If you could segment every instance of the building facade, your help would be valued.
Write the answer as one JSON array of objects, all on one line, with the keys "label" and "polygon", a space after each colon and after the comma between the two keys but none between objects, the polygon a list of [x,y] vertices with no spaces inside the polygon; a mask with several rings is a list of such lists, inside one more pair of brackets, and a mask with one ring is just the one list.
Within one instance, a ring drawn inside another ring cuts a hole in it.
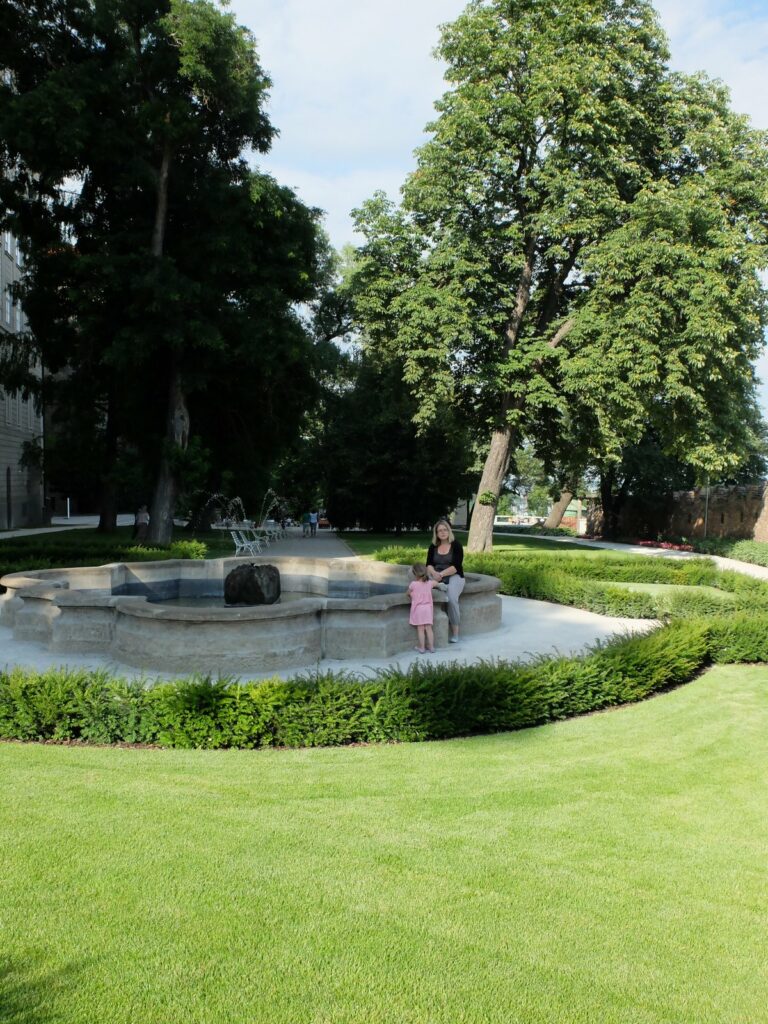
[{"label": "building facade", "polygon": [[[33,400],[9,394],[0,387],[0,530],[40,525],[43,517],[43,490],[41,473],[38,469],[23,467],[20,463],[26,442],[43,443],[43,420],[36,409]],[[14,299],[13,287],[23,274],[23,255],[10,231],[1,231],[0,236],[0,349],[9,336],[26,330],[26,320],[21,304]]]}]

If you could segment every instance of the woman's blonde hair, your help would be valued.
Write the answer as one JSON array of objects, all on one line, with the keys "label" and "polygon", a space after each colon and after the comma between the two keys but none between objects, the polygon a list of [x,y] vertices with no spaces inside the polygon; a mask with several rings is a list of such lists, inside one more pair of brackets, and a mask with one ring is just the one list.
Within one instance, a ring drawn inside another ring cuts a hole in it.
[{"label": "woman's blonde hair", "polygon": [[418,563],[416,563],[411,566],[411,571],[413,576],[420,581],[424,581],[428,579],[428,574],[426,565]]},{"label": "woman's blonde hair", "polygon": [[439,519],[434,525],[432,533],[432,543],[434,546],[438,546],[437,527],[442,525],[446,526],[448,531],[448,542],[452,544],[455,538],[450,523],[445,519]]}]

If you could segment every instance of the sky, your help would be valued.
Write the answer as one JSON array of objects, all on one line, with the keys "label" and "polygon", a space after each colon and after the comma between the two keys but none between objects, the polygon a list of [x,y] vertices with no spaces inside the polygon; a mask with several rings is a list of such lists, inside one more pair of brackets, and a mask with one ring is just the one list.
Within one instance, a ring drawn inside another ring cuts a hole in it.
[{"label": "sky", "polygon": [[[231,0],[230,9],[256,36],[261,63],[273,82],[268,108],[271,120],[280,133],[269,155],[259,157],[258,165],[282,183],[295,189],[302,200],[325,211],[325,224],[334,246],[356,241],[350,211],[380,189],[395,199],[407,173],[414,168],[414,151],[425,139],[424,128],[433,115],[433,102],[444,92],[443,69],[432,53],[439,36],[439,25],[452,20],[465,8],[465,0]],[[687,72],[702,71],[725,82],[731,91],[733,109],[749,115],[754,126],[768,130],[768,0],[657,0],[655,5],[669,39],[672,68]],[[768,382],[768,357],[758,363],[760,377]],[[768,413],[768,385],[760,393]]]}]

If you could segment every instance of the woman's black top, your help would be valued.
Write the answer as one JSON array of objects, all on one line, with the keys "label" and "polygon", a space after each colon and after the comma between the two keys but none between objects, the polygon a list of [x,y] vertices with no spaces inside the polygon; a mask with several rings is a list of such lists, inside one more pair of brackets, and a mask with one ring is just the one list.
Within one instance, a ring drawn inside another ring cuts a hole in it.
[{"label": "woman's black top", "polygon": [[454,540],[451,544],[449,552],[444,555],[438,553],[435,545],[430,543],[427,554],[426,564],[433,567],[436,571],[441,572],[451,566],[455,567],[457,576],[464,577],[463,566],[463,547],[458,541]]}]

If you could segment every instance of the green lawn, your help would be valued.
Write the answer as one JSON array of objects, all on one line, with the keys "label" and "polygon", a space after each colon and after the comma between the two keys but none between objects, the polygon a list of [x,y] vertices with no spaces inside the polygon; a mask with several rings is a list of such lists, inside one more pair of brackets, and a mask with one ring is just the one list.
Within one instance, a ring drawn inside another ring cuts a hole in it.
[{"label": "green lawn", "polygon": [[[431,532],[410,532],[399,534],[353,532],[339,532],[339,537],[347,543],[357,554],[370,557],[376,551],[386,547],[423,547],[425,554],[431,539]],[[530,551],[534,550],[546,552],[555,555],[564,549],[585,552],[589,549],[571,542],[565,541],[555,543],[538,537],[529,537],[494,535],[494,552]],[[456,531],[456,537],[465,545],[467,536],[466,531]],[[598,549],[599,554],[607,553]]]},{"label": "green lawn", "polygon": [[617,587],[636,592],[642,592],[660,595],[665,594],[673,594],[682,592],[697,593],[704,593],[726,603],[732,603],[733,599],[731,594],[715,587],[700,585],[686,585],[676,584],[610,581],[610,587]]},{"label": "green lawn", "polygon": [[767,913],[768,668],[726,668],[712,670],[692,684],[639,705],[519,733],[440,743],[292,751],[185,752],[0,744],[0,922],[3,1024],[247,1024],[713,1024],[757,1024],[768,1021]]}]

